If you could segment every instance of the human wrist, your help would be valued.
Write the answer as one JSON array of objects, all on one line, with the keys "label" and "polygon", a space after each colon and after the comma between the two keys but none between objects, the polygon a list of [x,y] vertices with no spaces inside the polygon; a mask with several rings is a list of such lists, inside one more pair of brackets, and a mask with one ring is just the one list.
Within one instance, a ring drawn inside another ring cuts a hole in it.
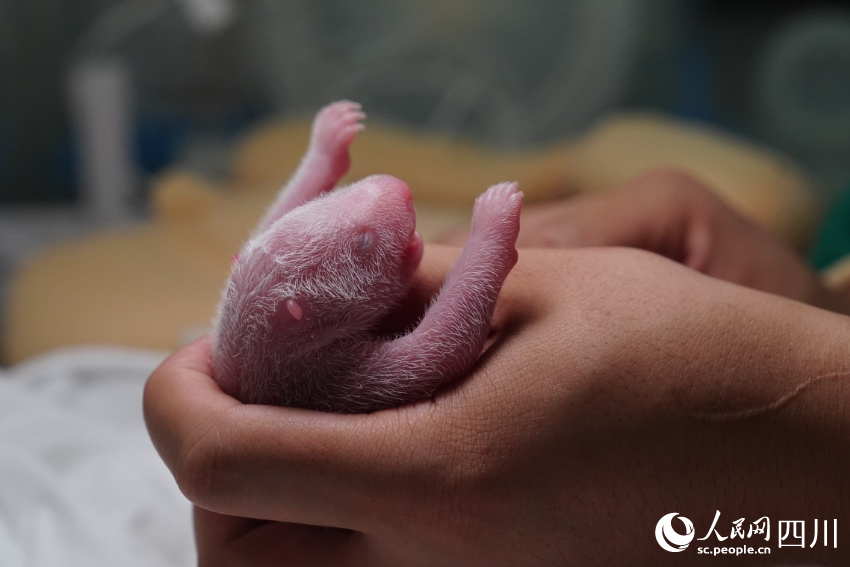
[{"label": "human wrist", "polygon": [[[730,286],[708,301],[696,301],[694,308],[713,327],[711,338],[700,341],[689,364],[667,366],[666,401],[677,410],[669,417],[668,427],[682,432],[667,449],[683,451],[669,482],[665,503],[694,522],[696,538],[708,538],[691,544],[704,546],[755,545],[751,542],[721,540],[716,534],[730,537],[734,521],[744,517],[746,525],[763,516],[773,521],[773,539],[767,542],[778,562],[818,562],[824,565],[846,564],[850,549],[823,544],[824,535],[814,538],[813,521],[836,520],[845,531],[850,515],[850,501],[846,489],[850,460],[850,365],[847,356],[850,340],[850,322],[844,317],[769,295]],[[804,549],[778,549],[780,521],[806,521],[808,528]],[[721,513],[715,534],[708,529],[716,513]]]}]

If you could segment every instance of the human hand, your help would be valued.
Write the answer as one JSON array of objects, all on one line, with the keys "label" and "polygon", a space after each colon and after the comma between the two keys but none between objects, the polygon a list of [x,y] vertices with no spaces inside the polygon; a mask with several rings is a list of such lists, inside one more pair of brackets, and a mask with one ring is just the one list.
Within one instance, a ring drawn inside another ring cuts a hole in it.
[{"label": "human hand", "polygon": [[[717,509],[725,521],[766,516],[776,519],[838,518],[841,526],[850,520],[845,486],[848,463],[848,372],[844,356],[850,335],[845,318],[706,277],[660,257],[633,249],[599,249],[523,251],[503,290],[494,318],[494,341],[469,376],[427,401],[367,415],[341,415],[286,408],[242,404],[221,392],[210,376],[208,341],[198,342],[175,354],[152,375],[145,392],[145,413],[151,436],[184,493],[197,505],[196,530],[201,565],[397,566],[678,565],[699,562],[695,549],[676,555],[660,550],[652,533],[661,516],[674,511],[692,519],[705,532]],[[412,313],[428,302],[454,259],[455,251],[433,246],[428,248],[409,307]],[[849,547],[781,550],[781,561],[847,565]],[[707,564],[758,565],[759,556],[711,558]]]},{"label": "human hand", "polygon": [[[556,202],[528,206],[522,216],[522,227],[517,243],[518,247],[566,248],[597,246],[626,246],[654,252],[714,277],[838,312],[850,314],[850,301],[824,287],[804,261],[786,245],[733,210],[697,180],[685,173],[671,170],[658,170],[639,177],[617,190],[602,194],[581,196]],[[465,241],[468,230],[462,228],[445,233],[438,241],[456,246]]]}]

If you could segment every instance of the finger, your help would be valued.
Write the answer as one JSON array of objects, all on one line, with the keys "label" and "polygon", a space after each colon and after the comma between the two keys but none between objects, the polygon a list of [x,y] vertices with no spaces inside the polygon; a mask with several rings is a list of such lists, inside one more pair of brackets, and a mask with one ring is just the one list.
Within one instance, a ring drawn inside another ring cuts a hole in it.
[{"label": "finger", "polygon": [[[172,389],[182,391],[187,388],[196,389],[198,393],[195,411],[209,415],[215,415],[241,404],[235,399],[224,399],[218,396],[221,391],[212,379],[211,352],[211,337],[204,337],[195,341],[168,357],[154,372],[146,383],[143,401],[144,416],[147,428],[155,447],[167,465],[174,471],[173,466],[186,450],[186,446],[195,442],[198,437],[206,433],[202,430],[207,421],[193,423],[187,420],[174,420],[182,411],[182,400],[171,396]],[[173,425],[179,425],[180,429],[173,429]]]},{"label": "finger", "polygon": [[[518,247],[570,248],[594,246],[624,246],[651,251],[688,265],[700,262],[698,257],[704,247],[698,225],[693,217],[698,208],[694,206],[696,201],[705,200],[698,194],[709,192],[689,175],[677,171],[659,170],[636,178],[620,188],[604,193],[588,194],[564,200],[528,206],[521,216],[521,229],[517,242]],[[460,247],[469,237],[469,226],[460,226],[441,233],[436,242]]]},{"label": "finger", "polygon": [[704,266],[709,252],[711,212],[717,205],[716,200],[705,187],[689,175],[677,171],[659,170],[636,178],[617,190],[601,194],[588,195],[554,204],[530,207],[523,219],[518,245],[528,247],[554,247],[623,246],[637,248],[653,252],[698,269]]},{"label": "finger", "polygon": [[342,567],[368,564],[357,560],[359,539],[363,536],[348,530],[231,517],[196,508],[194,516],[195,532],[199,564],[204,565],[213,562],[217,565],[226,566],[276,567],[282,565],[294,565],[306,567]]}]

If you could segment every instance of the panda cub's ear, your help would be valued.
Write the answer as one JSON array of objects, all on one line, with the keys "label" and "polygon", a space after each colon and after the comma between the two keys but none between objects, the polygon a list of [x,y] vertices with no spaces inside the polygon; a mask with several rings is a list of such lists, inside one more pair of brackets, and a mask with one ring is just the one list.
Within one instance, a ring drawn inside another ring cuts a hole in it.
[{"label": "panda cub's ear", "polygon": [[304,316],[303,309],[298,302],[294,299],[290,298],[285,302],[287,310],[290,314],[296,321],[300,321]]},{"label": "panda cub's ear", "polygon": [[299,302],[293,298],[282,298],[277,304],[272,318],[279,324],[288,324],[294,321],[297,322],[302,320],[304,316],[304,312],[303,308]]}]

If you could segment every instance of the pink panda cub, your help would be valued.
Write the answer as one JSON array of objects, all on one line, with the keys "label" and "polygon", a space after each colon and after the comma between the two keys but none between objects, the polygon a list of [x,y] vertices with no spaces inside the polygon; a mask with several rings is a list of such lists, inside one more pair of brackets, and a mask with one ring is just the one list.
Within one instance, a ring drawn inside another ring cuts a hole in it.
[{"label": "pink panda cub", "polygon": [[436,299],[412,331],[390,339],[377,326],[404,299],[423,252],[423,243],[416,229],[411,192],[403,181],[387,175],[371,176],[345,187],[333,189],[350,165],[349,149],[365,117],[357,104],[343,100],[323,108],[315,117],[309,149],[294,175],[235,260],[216,321],[213,357],[214,378],[224,391],[245,403],[274,404],[337,412],[369,412],[427,398],[439,387],[464,375],[477,360],[488,334],[493,308],[502,285],[517,259],[516,244],[522,195],[514,182],[492,186],[474,203],[471,236]]}]

